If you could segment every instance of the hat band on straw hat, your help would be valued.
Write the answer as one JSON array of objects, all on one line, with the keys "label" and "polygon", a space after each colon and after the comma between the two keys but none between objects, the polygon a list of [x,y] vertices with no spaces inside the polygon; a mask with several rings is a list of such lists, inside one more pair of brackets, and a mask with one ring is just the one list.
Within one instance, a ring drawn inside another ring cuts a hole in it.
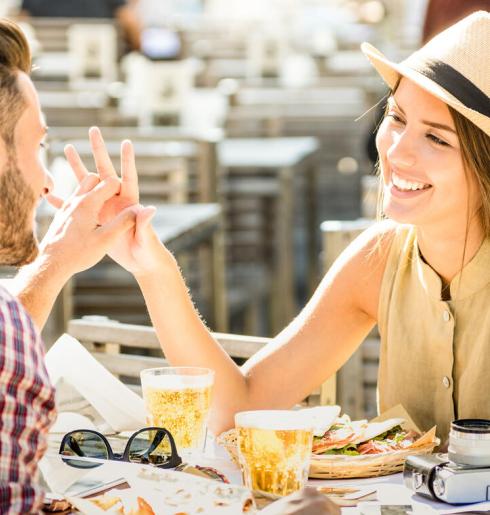
[{"label": "hat band on straw hat", "polygon": [[420,56],[414,61],[415,54],[407,65],[415,71],[431,80],[443,88],[454,97],[460,101],[464,106],[480,113],[486,116],[490,117],[490,101],[488,96],[473,83],[451,66],[441,61]]}]

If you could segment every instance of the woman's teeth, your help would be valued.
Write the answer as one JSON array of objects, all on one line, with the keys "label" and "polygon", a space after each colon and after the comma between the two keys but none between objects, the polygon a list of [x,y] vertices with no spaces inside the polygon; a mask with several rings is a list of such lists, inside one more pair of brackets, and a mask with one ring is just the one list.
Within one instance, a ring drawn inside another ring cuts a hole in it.
[{"label": "woman's teeth", "polygon": [[427,184],[410,181],[405,180],[398,176],[393,171],[392,176],[392,181],[395,186],[399,189],[403,191],[413,191],[417,190],[426,189],[431,186]]}]

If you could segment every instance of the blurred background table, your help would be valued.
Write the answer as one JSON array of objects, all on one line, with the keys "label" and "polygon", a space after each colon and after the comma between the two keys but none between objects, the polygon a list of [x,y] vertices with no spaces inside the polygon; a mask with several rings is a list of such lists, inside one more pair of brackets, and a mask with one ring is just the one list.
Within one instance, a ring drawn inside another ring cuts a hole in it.
[{"label": "blurred background table", "polygon": [[[305,246],[307,259],[303,263],[312,284],[316,277],[317,243],[316,172],[319,143],[315,138],[233,138],[224,140],[218,144],[219,161],[225,172],[225,188],[228,243],[232,247],[231,260],[249,259],[254,251],[263,255],[266,259],[272,279],[272,291],[273,301],[271,317],[271,333],[277,332],[297,314],[296,296],[297,276],[294,255],[303,255]],[[245,228],[238,217],[240,210],[240,200],[245,198],[260,199],[267,207],[260,217],[255,217],[256,225],[249,223]],[[306,227],[306,242],[301,241],[295,246],[295,237],[298,233],[298,215],[306,213],[306,220],[300,220]],[[254,241],[249,238],[252,232],[259,233],[259,238]],[[253,249],[254,242],[258,248]]]}]

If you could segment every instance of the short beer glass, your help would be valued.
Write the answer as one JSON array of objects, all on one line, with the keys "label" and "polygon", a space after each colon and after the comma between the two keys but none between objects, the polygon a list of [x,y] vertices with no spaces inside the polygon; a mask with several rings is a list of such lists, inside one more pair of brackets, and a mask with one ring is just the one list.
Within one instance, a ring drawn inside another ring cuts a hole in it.
[{"label": "short beer glass", "polygon": [[237,434],[239,460],[245,486],[253,490],[264,492],[276,496],[284,496],[302,488],[305,484],[308,477],[309,462],[312,448],[313,428],[310,420],[305,420],[299,412],[280,410],[260,410],[236,413],[235,418],[235,423]]},{"label": "short beer glass", "polygon": [[143,397],[147,414],[147,425],[166,428],[173,436],[179,453],[188,459],[195,453],[201,453],[204,449],[206,434],[206,428],[211,400],[212,387],[214,382],[214,372],[208,368],[190,367],[161,367],[163,368],[146,369],[141,372],[141,378]]}]

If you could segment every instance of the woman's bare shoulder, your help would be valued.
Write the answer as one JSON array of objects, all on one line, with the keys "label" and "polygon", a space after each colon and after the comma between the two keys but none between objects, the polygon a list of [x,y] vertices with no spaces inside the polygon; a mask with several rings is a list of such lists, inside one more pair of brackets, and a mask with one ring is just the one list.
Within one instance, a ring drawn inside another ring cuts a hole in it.
[{"label": "woman's bare shoulder", "polygon": [[343,256],[344,265],[352,281],[358,306],[373,319],[377,318],[379,298],[384,274],[389,254],[395,237],[400,228],[399,224],[387,220],[375,223],[358,236],[346,250]]},{"label": "woman's bare shoulder", "polygon": [[388,220],[373,223],[370,227],[365,230],[357,237],[350,244],[340,256],[340,260],[343,265],[350,263],[356,267],[374,266],[373,265],[384,267],[388,255],[395,236],[400,227],[398,223]]}]

